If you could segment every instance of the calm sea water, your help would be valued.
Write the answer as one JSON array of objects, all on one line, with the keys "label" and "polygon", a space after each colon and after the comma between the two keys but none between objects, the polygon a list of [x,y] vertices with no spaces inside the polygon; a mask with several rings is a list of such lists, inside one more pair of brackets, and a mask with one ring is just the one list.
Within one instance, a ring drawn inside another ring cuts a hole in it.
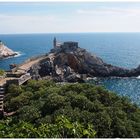
[{"label": "calm sea water", "polygon": [[[67,41],[77,41],[79,42],[79,46],[86,49],[91,52],[99,56],[106,62],[115,65],[128,68],[132,68],[137,67],[140,63],[140,33],[85,33],[81,34],[79,33],[77,34],[31,34],[25,35],[27,34],[21,35],[0,35],[0,40],[2,40],[7,46],[15,51],[20,52],[20,56],[2,60],[0,60],[0,68],[3,69],[9,69],[9,64],[14,63],[18,64],[24,61],[28,58],[41,54],[47,53],[52,47],[52,41],[54,37],[55,36],[60,42]],[[127,96],[134,102],[140,105],[140,79],[133,78],[113,79],[107,78],[101,80],[101,84],[105,86],[107,88],[118,93],[119,95],[123,96]]]}]

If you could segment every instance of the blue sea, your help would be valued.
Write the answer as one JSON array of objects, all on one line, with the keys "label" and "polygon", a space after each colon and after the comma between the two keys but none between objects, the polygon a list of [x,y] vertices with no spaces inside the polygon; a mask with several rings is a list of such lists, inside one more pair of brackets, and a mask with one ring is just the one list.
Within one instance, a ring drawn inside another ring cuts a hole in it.
[{"label": "blue sea", "polygon": [[[60,33],[62,34],[27,34],[5,35],[0,35],[0,40],[2,40],[5,44],[7,46],[20,54],[19,56],[7,59],[1,60],[0,61],[0,68],[3,69],[8,70],[9,68],[9,64],[10,64],[14,63],[19,64],[23,62],[28,58],[42,54],[48,53],[50,49],[51,49],[53,45],[52,42],[54,37],[56,37],[59,42],[68,41],[75,41],[79,42],[79,46],[86,49],[92,53],[93,53],[100,57],[106,62],[114,65],[123,67],[128,68],[133,68],[137,67],[140,63],[140,33],[75,33],[77,34],[71,33],[64,34]],[[100,83],[108,89],[115,92],[120,95],[129,97],[131,101],[139,105],[140,105],[140,79],[136,78],[114,78],[116,79],[108,78],[103,78],[105,79],[101,79]]]}]

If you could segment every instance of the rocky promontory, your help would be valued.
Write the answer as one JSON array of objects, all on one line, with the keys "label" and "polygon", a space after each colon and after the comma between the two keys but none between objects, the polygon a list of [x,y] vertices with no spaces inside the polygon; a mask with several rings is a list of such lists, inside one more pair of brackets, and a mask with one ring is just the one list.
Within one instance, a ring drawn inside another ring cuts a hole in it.
[{"label": "rocky promontory", "polygon": [[6,46],[4,44],[1,40],[0,42],[0,59],[1,59],[13,56],[17,55],[17,53],[13,51]]},{"label": "rocky promontory", "polygon": [[129,70],[129,69],[124,68],[111,65],[106,63],[100,58],[95,55],[88,52],[84,49],[79,47],[77,42],[65,42],[62,44],[58,44],[54,43],[54,47],[47,55],[47,57],[42,60],[35,65],[31,67],[30,72],[33,77],[50,78],[58,82],[65,82],[63,81],[70,82],[83,82],[83,80],[87,78],[102,77],[107,77],[111,76],[120,77],[126,77],[139,76],[140,74],[140,66],[134,69]]}]

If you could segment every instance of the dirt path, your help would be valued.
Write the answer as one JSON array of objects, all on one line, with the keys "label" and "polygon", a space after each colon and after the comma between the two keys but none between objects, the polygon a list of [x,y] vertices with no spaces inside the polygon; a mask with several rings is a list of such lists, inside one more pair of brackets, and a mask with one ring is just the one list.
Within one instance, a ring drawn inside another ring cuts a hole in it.
[{"label": "dirt path", "polygon": [[33,60],[24,64],[19,67],[19,69],[26,70],[27,70],[33,65],[37,63],[41,60],[45,58],[44,56],[41,58],[39,58],[35,60]]},{"label": "dirt path", "polygon": [[[24,72],[25,71],[29,70],[31,67],[33,65],[44,59],[48,57],[47,55],[46,57],[44,56],[41,57],[34,60],[32,60],[28,62],[23,64],[24,65],[19,66],[18,71]],[[8,80],[16,79],[16,77],[7,77],[5,78],[0,80],[0,86],[2,86],[7,83],[5,82]],[[53,55],[51,54],[48,56],[52,59],[53,59]]]}]

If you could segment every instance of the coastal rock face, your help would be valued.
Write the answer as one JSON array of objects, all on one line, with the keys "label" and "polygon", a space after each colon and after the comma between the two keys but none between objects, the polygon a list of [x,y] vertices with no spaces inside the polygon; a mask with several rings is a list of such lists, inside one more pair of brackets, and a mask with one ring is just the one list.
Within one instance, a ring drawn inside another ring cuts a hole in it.
[{"label": "coastal rock face", "polygon": [[35,70],[39,72],[37,72],[41,77],[50,76],[56,81],[59,82],[65,81],[70,82],[83,82],[84,77],[106,77],[110,76],[123,77],[127,77],[136,76],[140,75],[140,65],[138,68],[132,69],[131,70],[115,66],[105,63],[103,60],[95,55],[88,52],[84,49],[81,48],[77,46],[72,46],[66,45],[66,47],[64,46],[58,48],[52,49],[50,53],[47,56],[47,60],[46,58],[38,63],[39,67],[40,68]]},{"label": "coastal rock face", "polygon": [[17,53],[16,53],[10,49],[6,46],[0,41],[0,59],[2,59],[8,57],[17,55]]},{"label": "coastal rock face", "polygon": [[110,65],[104,62],[103,61],[103,60],[95,55],[92,54],[83,49],[79,48],[76,49],[72,51],[66,52],[65,51],[57,53],[55,55],[54,62],[53,60],[54,65],[58,65],[60,67],[68,66],[75,72],[81,74],[87,74],[93,76],[127,76],[130,72],[131,71],[123,68],[122,68]]}]

